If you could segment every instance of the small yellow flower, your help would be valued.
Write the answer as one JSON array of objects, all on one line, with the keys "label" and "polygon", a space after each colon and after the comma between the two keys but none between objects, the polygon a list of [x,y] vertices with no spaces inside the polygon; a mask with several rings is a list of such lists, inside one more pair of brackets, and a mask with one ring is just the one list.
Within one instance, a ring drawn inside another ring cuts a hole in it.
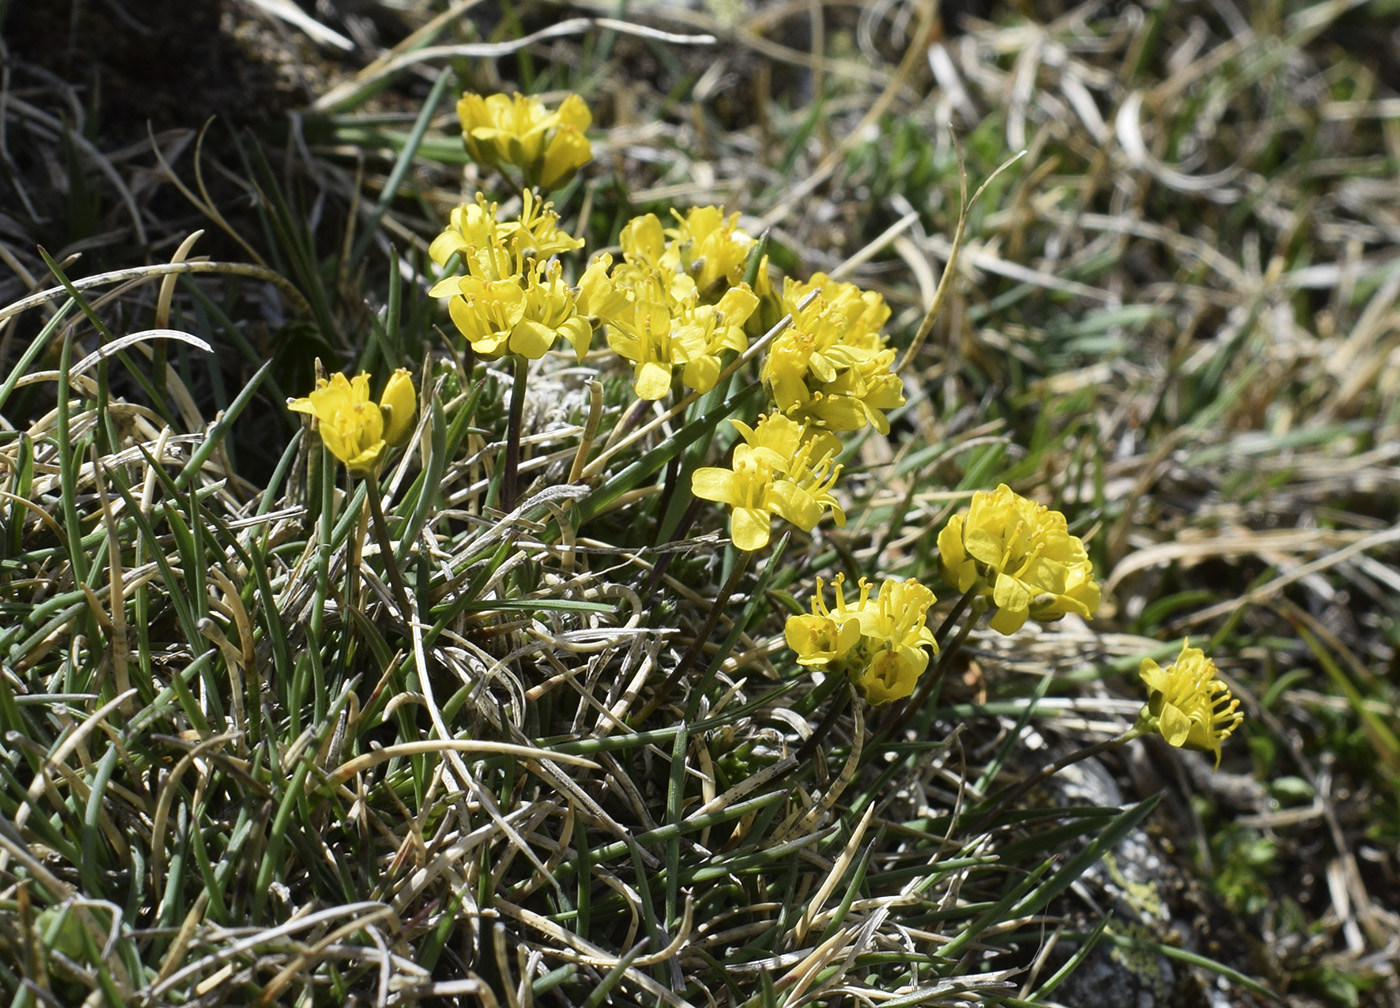
[{"label": "small yellow flower", "polygon": [[[523,271],[528,260],[542,261],[552,256],[582,247],[584,240],[571,237],[558,226],[559,218],[550,202],[540,200],[530,189],[522,192],[522,209],[518,219],[499,220],[499,205],[478,192],[474,203],[460,205],[451,211],[448,225],[429,245],[429,257],[441,267],[454,253],[461,255],[466,268],[485,279],[496,279]],[[482,250],[490,250],[491,254],[483,258]]]},{"label": "small yellow flower", "polygon": [[429,245],[429,257],[440,267],[455,253],[464,253],[471,249],[488,246],[499,241],[498,204],[489,201],[479,192],[474,203],[458,205],[450,213],[449,224]]},{"label": "small yellow flower", "polygon": [[558,224],[560,219],[551,202],[540,200],[529,188],[522,191],[522,207],[519,219],[502,221],[501,230],[507,241],[519,256],[542,260],[551,256],[583,247],[584,239],[571,237]]},{"label": "small yellow flower", "polygon": [[816,590],[811,599],[812,614],[791,615],[785,623],[785,639],[790,649],[797,653],[797,663],[806,666],[824,666],[841,659],[854,647],[861,637],[860,624],[855,612],[847,608],[842,590],[844,575],[838,574],[833,582],[837,605],[834,611],[825,604],[823,578],[817,577]]},{"label": "small yellow flower", "polygon": [[686,348],[671,340],[671,317],[664,297],[655,285],[637,286],[631,288],[636,297],[608,318],[608,343],[612,350],[634,365],[634,392],[640,400],[658,401],[670,391],[673,370],[687,362]]},{"label": "small yellow flower", "polygon": [[553,113],[538,99],[519,95],[492,94],[488,96],[466,93],[459,102],[457,108],[465,145],[470,156],[479,163],[501,167],[511,165],[521,170],[526,183],[547,191],[560,188],[570,180],[578,168],[591,160],[591,146],[584,133],[591,123],[591,114],[584,100],[577,94],[570,94]]},{"label": "small yellow flower", "polygon": [[580,313],[596,324],[605,324],[625,311],[630,303],[625,289],[621,288],[610,274],[613,263],[611,255],[604,253],[596,257],[587,267],[580,278],[577,288],[577,306]]},{"label": "small yellow flower", "polygon": [[551,349],[560,336],[570,343],[580,361],[588,351],[593,331],[590,322],[577,311],[575,293],[562,282],[560,263],[551,260],[547,265],[534,268],[529,275],[530,281],[525,288],[525,313],[511,332],[510,350],[530,359],[538,359]]},{"label": "small yellow flower", "polygon": [[1171,746],[1214,753],[1216,770],[1221,763],[1221,743],[1235,731],[1243,720],[1238,701],[1220,679],[1217,667],[1199,648],[1193,648],[1184,640],[1182,650],[1174,663],[1164,669],[1151,659],[1143,659],[1138,674],[1149,689],[1149,700],[1138,716],[1138,728],[1158,732]]},{"label": "small yellow flower", "polygon": [[[725,291],[740,284],[743,279],[749,256],[758,241],[736,225],[740,214],[734,212],[727,219],[717,206],[702,206],[690,209],[684,215],[672,209],[678,227],[668,230],[678,267],[693,279],[704,303],[722,297]],[[765,256],[757,272],[754,294],[761,298],[772,288]]]},{"label": "small yellow flower", "polygon": [[839,446],[833,437],[814,432],[777,413],[760,418],[754,429],[736,420],[730,420],[745,439],[734,448],[731,468],[701,467],[692,474],[692,491],[696,497],[727,504],[731,507],[730,534],[736,548],[751,551],[765,547],[771,536],[771,518],[776,515],[809,532],[829,510],[839,526],[845,523],[845,514],[831,491],[842,467],[832,462]]},{"label": "small yellow flower", "polygon": [[376,469],[387,447],[398,447],[405,443],[411,434],[416,407],[416,394],[409,372],[398,368],[390,378],[379,403],[370,402],[368,375],[363,373],[350,380],[342,373],[333,374],[329,381],[318,380],[317,388],[307,397],[287,400],[289,409],[315,416],[322,439],[333,455],[342,462],[353,475],[366,476]]},{"label": "small yellow flower", "polygon": [[[806,420],[830,430],[859,430],[868,424],[884,435],[890,428],[885,413],[905,403],[901,381],[893,370],[895,354],[879,331],[890,314],[880,295],[861,291],[852,284],[833,281],[818,273],[807,283],[786,279],[780,309],[791,316],[792,323],[774,339],[761,367],[761,376],[779,410],[799,421]],[[804,307],[798,307],[813,290],[818,294]]]},{"label": "small yellow flower", "polygon": [[884,580],[876,598],[870,598],[871,583],[861,578],[859,598],[848,607],[842,589],[843,577],[839,574],[834,581],[836,608],[828,608],[824,599],[824,586],[820,577],[812,601],[812,613],[790,616],[785,625],[785,640],[797,654],[799,664],[822,667],[847,675],[868,703],[877,705],[910,696],[928,665],[930,650],[939,651],[932,633],[925,624],[927,610],[936,600],[932,592],[915,580]]},{"label": "small yellow flower", "polygon": [[711,390],[722,370],[721,355],[725,350],[741,352],[748,346],[742,327],[758,300],[744,284],[730,289],[714,304],[700,304],[694,282],[685,274],[667,274],[664,269],[645,270],[626,262],[613,279],[617,289],[631,296],[607,319],[609,347],[634,364],[634,390],[639,399],[658,400],[671,390],[673,374],[678,370],[684,385],[702,393]]},{"label": "small yellow flower", "polygon": [[509,351],[508,343],[517,324],[525,317],[526,295],[515,275],[499,279],[484,279],[476,275],[446,277],[429,290],[430,297],[449,298],[449,313],[455,325],[477,353],[491,358]]},{"label": "small yellow flower", "polygon": [[399,367],[390,377],[381,396],[380,408],[384,418],[384,441],[391,447],[400,447],[406,444],[412,432],[417,409],[417,395],[409,370]]},{"label": "small yellow flower", "polygon": [[1012,634],[1029,619],[1052,623],[1071,611],[1089,619],[1098,605],[1100,592],[1082,541],[1069,533],[1064,515],[1018,495],[1002,484],[993,491],[975,492],[967,514],[953,516],[937,538],[944,577],[964,593],[977,586],[980,595],[997,608],[989,624],[1001,633]]}]

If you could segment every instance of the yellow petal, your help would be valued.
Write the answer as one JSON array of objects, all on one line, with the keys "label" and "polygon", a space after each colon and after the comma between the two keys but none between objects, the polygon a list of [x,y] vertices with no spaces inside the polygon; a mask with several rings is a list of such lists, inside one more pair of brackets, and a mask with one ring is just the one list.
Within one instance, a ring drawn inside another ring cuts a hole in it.
[{"label": "yellow petal", "polygon": [[735,475],[732,470],[715,467],[701,467],[692,473],[692,492],[694,496],[707,500],[724,503],[733,503],[738,499],[735,483]]},{"label": "yellow petal", "polygon": [[768,543],[771,535],[771,522],[767,512],[750,508],[735,508],[731,517],[730,527],[732,540],[736,548],[748,551],[763,549]]},{"label": "yellow petal", "polygon": [[639,399],[650,401],[659,400],[669,392],[671,384],[671,371],[669,367],[653,362],[643,362],[636,367],[634,390]]},{"label": "yellow petal", "polygon": [[1180,747],[1186,742],[1191,730],[1191,721],[1181,710],[1169,704],[1164,704],[1160,716],[1160,732],[1164,739],[1173,746]]},{"label": "yellow petal", "polygon": [[410,373],[407,369],[400,368],[395,371],[387,383],[380,403],[384,424],[384,439],[389,445],[397,447],[403,445],[411,434],[417,407],[417,397]]}]

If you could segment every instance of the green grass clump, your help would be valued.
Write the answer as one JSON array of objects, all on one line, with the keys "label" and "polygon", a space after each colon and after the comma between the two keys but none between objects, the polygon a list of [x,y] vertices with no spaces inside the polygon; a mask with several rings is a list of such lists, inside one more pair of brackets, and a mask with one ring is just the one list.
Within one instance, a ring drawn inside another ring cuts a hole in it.
[{"label": "green grass clump", "polygon": [[[80,119],[101,108],[23,59],[2,107],[8,131],[58,153],[5,161],[20,207],[5,228],[0,384],[0,983],[10,1004],[1090,1005],[1111,989],[1156,1004],[1393,1004],[1400,749],[1394,726],[1400,373],[1392,363],[1400,282],[1389,247],[1396,172],[1387,63],[1357,41],[1392,26],[1386,14],[1324,5],[1062,16],[937,25],[923,5],[776,13],[557,11],[503,4],[488,14],[429,3],[372,5],[377,18],[294,29],[349,48],[292,123],[154,134],[149,164]],[[866,313],[832,331],[847,374],[795,406],[774,350],[812,307],[849,299]],[[531,139],[463,145],[454,105],[463,91],[588,101]],[[668,323],[734,330],[662,381],[625,334],[646,302]],[[738,230],[732,260],[643,256],[642,215],[700,245],[689,209],[709,206]],[[473,283],[483,246],[518,257],[485,279],[552,333],[474,329]],[[495,237],[433,242],[479,191],[498,205]],[[1018,537],[1017,522],[1042,534],[998,563],[1035,596],[1017,604],[976,538]],[[544,184],[560,219],[521,240],[522,183]],[[333,372],[371,375],[364,407],[315,394]],[[842,393],[867,408],[859,424],[823,404]],[[725,506],[748,471],[767,496]],[[1061,561],[1069,582],[1037,581],[1041,555]],[[811,423],[788,437],[774,411]]]}]

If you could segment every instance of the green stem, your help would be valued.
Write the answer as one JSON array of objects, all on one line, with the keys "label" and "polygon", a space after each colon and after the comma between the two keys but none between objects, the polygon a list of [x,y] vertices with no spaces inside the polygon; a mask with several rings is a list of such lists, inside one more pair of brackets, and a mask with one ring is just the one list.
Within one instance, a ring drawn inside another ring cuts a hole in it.
[{"label": "green stem", "polygon": [[[976,598],[981,588],[979,584],[973,584],[960,598],[945,618],[934,635],[935,642],[941,647],[948,634],[955,623]],[[950,651],[955,652],[966,635],[966,628]],[[973,626],[984,610],[983,606],[969,623],[968,627]]]},{"label": "green stem", "polygon": [[846,686],[832,702],[823,718],[798,750],[795,757],[796,764],[799,768],[812,758],[820,744],[830,732],[839,717],[850,705],[853,692],[846,677],[842,675],[846,682]]},{"label": "green stem", "polygon": [[528,360],[521,354],[512,355],[513,375],[508,422],[505,465],[502,476],[501,509],[508,513],[515,508],[518,490],[518,474],[520,458],[520,442],[528,364]]},{"label": "green stem", "polygon": [[406,623],[412,619],[414,611],[408,592],[397,563],[394,546],[390,538],[387,522],[382,506],[376,474],[371,472],[365,476],[367,496],[370,508],[373,528],[387,575],[401,610],[401,617]]}]

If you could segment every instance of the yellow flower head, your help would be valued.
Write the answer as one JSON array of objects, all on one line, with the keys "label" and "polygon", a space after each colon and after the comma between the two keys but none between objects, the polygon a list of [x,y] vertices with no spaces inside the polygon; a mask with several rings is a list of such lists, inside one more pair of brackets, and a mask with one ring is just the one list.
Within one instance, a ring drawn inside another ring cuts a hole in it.
[{"label": "yellow flower head", "polygon": [[823,578],[817,577],[816,590],[811,599],[811,614],[791,615],[785,623],[785,638],[789,648],[797,653],[797,662],[805,666],[824,666],[842,659],[861,638],[860,624],[855,611],[847,608],[842,590],[844,575],[839,573],[833,581],[836,600],[835,611],[825,604]]},{"label": "yellow flower head", "polygon": [[550,202],[542,200],[527,188],[522,194],[522,210],[517,220],[499,220],[499,205],[478,192],[474,203],[460,205],[451,211],[448,225],[429,245],[429,257],[441,267],[454,253],[462,256],[469,269],[475,266],[479,274],[482,261],[477,253],[484,249],[500,250],[503,254],[500,265],[488,258],[491,268],[489,279],[523,271],[525,262],[531,258],[541,261],[551,256],[582,247],[583,241],[570,236],[558,226],[559,218]]},{"label": "yellow flower head", "polygon": [[[757,299],[745,284],[729,289],[717,303],[700,304],[694,281],[684,274],[640,268],[629,261],[613,276],[614,290],[622,292],[625,302],[608,317],[608,343],[614,351],[634,364],[634,389],[639,399],[656,400],[670,392],[673,374],[678,370],[683,384],[703,393],[714,386],[722,369],[721,356],[725,350],[742,352],[748,345],[742,326],[757,305]],[[630,237],[641,238],[646,232],[639,227]]]},{"label": "yellow flower head", "polygon": [[846,674],[868,702],[878,705],[911,695],[928,664],[931,647],[936,654],[938,647],[925,622],[927,610],[936,601],[932,592],[915,580],[884,580],[875,599],[870,597],[871,584],[862,577],[859,598],[848,607],[842,591],[843,576],[834,579],[836,608],[828,608],[824,599],[824,586],[820,577],[812,601],[812,613],[790,616],[784,628],[788,646],[797,653],[799,665],[827,667],[831,671]]},{"label": "yellow flower head", "polygon": [[429,245],[429,256],[440,267],[455,253],[465,253],[471,249],[489,246],[499,242],[499,223],[497,217],[498,204],[489,201],[479,192],[474,203],[458,205],[450,213],[449,224]]},{"label": "yellow flower head", "polygon": [[[720,298],[727,289],[735,287],[742,282],[750,253],[758,241],[737,225],[739,214],[734,212],[727,219],[717,206],[703,206],[690,209],[684,215],[672,209],[678,227],[667,231],[675,258],[675,265],[693,279],[704,303]],[[766,255],[760,264],[755,283],[754,294],[761,298],[771,289]]]},{"label": "yellow flower head", "polygon": [[457,109],[467,153],[479,163],[499,167],[514,166],[522,172],[526,185],[533,185],[544,191],[558,189],[568,182],[579,167],[591,160],[591,146],[584,133],[591,123],[591,114],[584,100],[577,94],[568,95],[556,111],[550,111],[539,99],[519,95],[492,94],[488,96],[466,93],[458,103]]},{"label": "yellow flower head", "polygon": [[989,624],[1004,635],[1016,632],[1028,618],[1052,623],[1071,611],[1089,619],[1098,605],[1100,595],[1082,540],[1068,533],[1065,516],[1018,495],[1002,484],[993,491],[975,492],[967,514],[953,516],[937,538],[944,577],[964,593],[976,587],[980,595],[997,608]]},{"label": "yellow flower head", "polygon": [[334,374],[329,381],[318,379],[317,388],[306,397],[288,400],[288,409],[315,416],[323,443],[355,475],[366,476],[375,470],[387,447],[402,446],[411,434],[416,410],[416,392],[407,369],[397,369],[389,380],[379,403],[369,401],[369,376],[363,373],[350,380],[342,373]]},{"label": "yellow flower head", "polygon": [[578,312],[574,292],[563,283],[560,264],[552,260],[547,265],[534,268],[529,275],[529,281],[525,288],[525,313],[513,329],[510,338],[511,350],[531,359],[540,359],[561,336],[570,343],[580,361],[588,351],[593,331],[590,322]]},{"label": "yellow flower head", "polygon": [[1227,686],[1219,679],[1217,666],[1198,648],[1193,648],[1184,640],[1181,653],[1173,664],[1164,669],[1149,658],[1142,661],[1139,674],[1149,691],[1149,700],[1139,713],[1138,726],[1147,731],[1157,731],[1172,746],[1213,753],[1217,770],[1221,760],[1221,743],[1237,729],[1243,719],[1238,700],[1233,698]]},{"label": "yellow flower head", "polygon": [[[881,296],[816,273],[807,284],[786,279],[781,302],[782,311],[792,316],[792,324],[775,338],[761,367],[761,376],[780,412],[831,430],[857,430],[869,424],[882,434],[890,431],[885,413],[905,403],[901,381],[893,371],[895,354],[879,331],[890,314]],[[813,290],[818,294],[804,307],[798,307]]]},{"label": "yellow flower head", "polygon": [[831,491],[842,467],[833,462],[838,445],[833,437],[821,434],[776,413],[761,418],[753,429],[737,420],[731,421],[745,439],[733,451],[732,468],[701,467],[692,474],[692,492],[698,497],[731,506],[730,534],[736,548],[752,551],[766,547],[771,535],[771,518],[776,515],[809,532],[829,510],[839,526],[845,523],[845,514]]},{"label": "yellow flower head", "polygon": [[484,279],[476,274],[443,278],[429,290],[430,297],[449,298],[449,313],[455,325],[477,353],[487,357],[497,357],[513,349],[509,344],[515,327],[524,318],[526,310],[526,295],[517,276],[510,276],[499,279]]}]

